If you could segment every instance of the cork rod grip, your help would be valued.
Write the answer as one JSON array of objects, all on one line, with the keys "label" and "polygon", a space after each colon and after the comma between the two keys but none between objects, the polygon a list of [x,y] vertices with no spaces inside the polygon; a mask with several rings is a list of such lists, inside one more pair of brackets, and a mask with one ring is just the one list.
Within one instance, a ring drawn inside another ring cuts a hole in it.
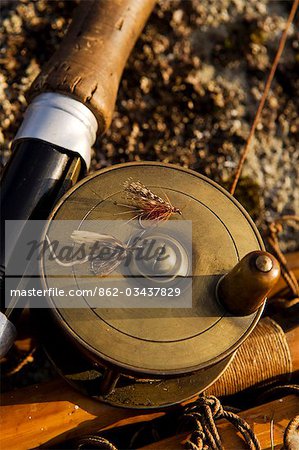
[{"label": "cork rod grip", "polygon": [[128,57],[152,10],[156,0],[82,0],[74,15],[71,25],[59,49],[48,62],[33,83],[28,95],[29,100],[43,92],[56,92],[68,95],[82,102],[91,109],[98,121],[99,126],[98,133],[103,133],[110,125],[121,76]]}]

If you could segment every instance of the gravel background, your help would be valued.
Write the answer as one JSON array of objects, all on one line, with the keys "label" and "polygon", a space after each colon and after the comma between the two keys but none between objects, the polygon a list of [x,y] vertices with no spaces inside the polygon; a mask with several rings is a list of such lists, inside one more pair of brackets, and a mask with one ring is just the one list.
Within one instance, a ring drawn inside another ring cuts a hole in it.
[{"label": "gravel background", "polygon": [[[243,147],[274,55],[292,3],[288,1],[244,0],[164,0],[159,2],[133,52],[127,65],[119,92],[113,123],[107,135],[94,146],[93,170],[115,163],[136,160],[156,160],[180,164],[205,174],[227,187],[231,181],[239,154]],[[236,195],[249,211],[260,227],[267,220],[276,218],[283,214],[299,213],[298,150],[299,119],[297,115],[299,83],[297,75],[299,63],[299,32],[293,24],[257,133],[255,141],[245,166],[242,179]],[[22,1],[2,1],[1,24],[2,30],[0,89],[0,138],[2,164],[6,162],[10,153],[10,143],[20,124],[26,106],[25,93],[43,64],[54,52],[67,29],[76,1]],[[290,249],[294,248],[294,234],[286,233]]]}]

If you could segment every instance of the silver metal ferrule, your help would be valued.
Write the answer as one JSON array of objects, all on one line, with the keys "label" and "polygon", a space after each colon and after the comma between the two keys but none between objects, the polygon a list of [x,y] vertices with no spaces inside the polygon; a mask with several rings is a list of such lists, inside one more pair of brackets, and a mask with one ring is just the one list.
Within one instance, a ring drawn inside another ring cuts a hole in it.
[{"label": "silver metal ferrule", "polygon": [[91,159],[91,148],[95,141],[98,126],[97,121],[91,110],[87,108],[84,104],[70,97],[61,94],[53,93],[42,93],[36,97],[26,110],[23,122],[13,142],[13,146],[18,141],[27,138],[36,138],[56,145],[78,154],[82,157],[88,170]]},{"label": "silver metal ferrule", "polygon": [[9,320],[7,318],[1,311],[0,313],[0,356],[1,358],[6,355],[6,354],[13,344],[16,337],[16,329],[12,322]]}]

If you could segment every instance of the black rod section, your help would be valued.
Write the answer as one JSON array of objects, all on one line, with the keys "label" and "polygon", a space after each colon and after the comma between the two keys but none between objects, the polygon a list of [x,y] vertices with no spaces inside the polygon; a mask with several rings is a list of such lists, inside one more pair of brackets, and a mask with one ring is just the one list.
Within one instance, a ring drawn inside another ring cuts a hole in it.
[{"label": "black rod section", "polygon": [[[5,269],[15,251],[17,253],[17,243],[26,226],[26,220],[43,220],[47,218],[56,202],[77,180],[83,173],[80,156],[63,148],[38,139],[29,138],[16,143],[13,153],[3,172],[0,185],[0,283],[1,309],[3,313],[10,299],[5,298]],[[10,305],[6,314],[11,322],[15,323],[21,310]],[[5,224],[7,220],[12,221],[5,233]]]}]

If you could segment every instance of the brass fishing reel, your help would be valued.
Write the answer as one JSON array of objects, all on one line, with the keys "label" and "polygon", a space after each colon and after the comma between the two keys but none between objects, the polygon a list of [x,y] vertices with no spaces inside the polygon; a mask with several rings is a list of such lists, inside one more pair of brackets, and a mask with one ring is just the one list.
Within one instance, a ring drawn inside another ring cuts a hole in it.
[{"label": "brass fishing reel", "polygon": [[[68,241],[74,220],[77,224],[77,230],[90,230],[93,223],[98,227],[99,220],[106,224],[106,232],[122,242],[132,242],[132,235],[154,236],[157,243],[167,250],[168,257],[154,263],[138,259],[133,253],[127,266],[120,264],[106,276],[93,272],[91,266],[75,265],[60,266],[53,272],[57,260],[43,258],[41,267],[43,288],[50,289],[46,308],[41,312],[45,317],[42,333],[46,350],[58,369],[70,383],[89,395],[114,405],[135,408],[153,408],[169,406],[187,399],[204,390],[218,378],[228,365],[235,351],[250,333],[261,316],[264,300],[270,288],[279,276],[279,267],[275,259],[265,252],[261,238],[254,224],[242,206],[220,186],[203,176],[189,170],[171,165],[150,162],[117,165],[91,175],[66,194],[56,207],[49,220],[46,231],[49,240]],[[171,214],[166,221],[156,221],[155,226],[147,226],[138,219],[130,221],[137,214],[134,207],[126,213],[124,223],[135,230],[126,236],[128,226],[119,226],[120,214],[124,212],[124,184],[130,179],[139,181],[153,193],[177,208],[182,214]],[[150,285],[159,289],[181,289],[177,298],[160,295],[153,299],[141,294],[141,289],[150,289]],[[102,288],[100,307],[95,306],[83,291],[87,288],[91,290]],[[58,294],[58,290],[67,286],[77,290],[67,306]],[[111,291],[106,291],[108,281],[110,287],[119,289],[117,299],[111,297]],[[140,295],[128,300],[125,295],[137,287]],[[62,221],[67,227],[62,229],[56,226]],[[186,222],[191,228],[181,227]]]}]

